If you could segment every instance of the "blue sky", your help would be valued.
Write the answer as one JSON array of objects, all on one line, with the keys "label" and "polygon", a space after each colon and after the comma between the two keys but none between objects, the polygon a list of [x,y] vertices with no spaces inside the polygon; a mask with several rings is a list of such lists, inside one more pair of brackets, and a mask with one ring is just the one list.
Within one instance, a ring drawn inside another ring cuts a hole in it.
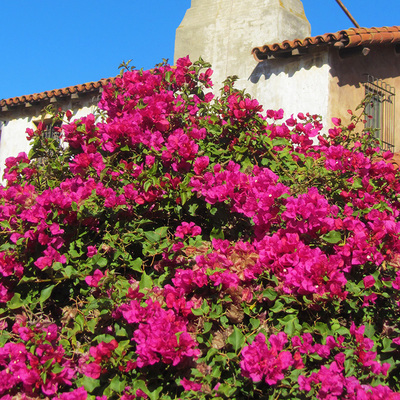
[{"label": "blue sky", "polygon": [[[150,68],[166,58],[173,62],[175,32],[191,2],[187,0],[156,0],[148,1],[126,0],[70,0],[66,1],[44,0],[0,0],[0,33],[2,40],[1,46],[0,79],[0,99],[34,93],[96,80],[117,75],[120,62],[133,59],[132,64],[139,68]],[[400,0],[342,0],[361,26],[373,27],[400,25]],[[312,35],[333,32],[351,27],[350,21],[334,0],[303,0],[304,9],[312,27]]]}]

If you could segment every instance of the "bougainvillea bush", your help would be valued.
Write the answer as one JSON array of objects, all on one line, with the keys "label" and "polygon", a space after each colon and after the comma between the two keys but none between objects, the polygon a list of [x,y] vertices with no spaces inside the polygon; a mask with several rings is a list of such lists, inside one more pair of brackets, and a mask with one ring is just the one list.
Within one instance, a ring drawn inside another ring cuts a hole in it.
[{"label": "bougainvillea bush", "polygon": [[0,399],[124,399],[400,399],[400,181],[400,173],[390,161],[392,154],[381,150],[373,135],[362,130],[364,115],[362,106],[344,126],[337,118],[323,136],[320,119],[310,114],[284,117],[283,111],[262,110],[258,102],[233,86],[234,79],[227,79],[218,99],[211,94],[210,68],[201,62],[192,64],[186,57],[172,67],[164,63],[149,71],[127,70],[103,91],[98,113],[72,122],[70,113],[56,112],[55,119],[64,119],[59,139],[44,139],[40,129],[26,131],[32,141],[32,151],[7,160],[6,185],[1,189],[0,306]]}]

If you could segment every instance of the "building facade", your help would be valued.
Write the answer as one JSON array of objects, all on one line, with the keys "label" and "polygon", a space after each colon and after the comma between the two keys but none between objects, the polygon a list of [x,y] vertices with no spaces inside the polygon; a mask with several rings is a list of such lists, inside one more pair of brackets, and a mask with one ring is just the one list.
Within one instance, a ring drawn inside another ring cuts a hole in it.
[{"label": "building facade", "polygon": [[400,99],[395,99],[400,93],[400,26],[376,28],[355,28],[299,40],[287,41],[254,48],[252,52],[259,64],[250,79],[264,93],[276,93],[269,101],[260,93],[261,99],[273,109],[283,104],[289,112],[308,111],[323,115],[325,125],[329,123],[332,117],[337,117],[345,121],[350,118],[347,110],[353,110],[367,98],[366,111],[373,119],[367,119],[366,127],[377,129],[376,136],[381,139],[385,148],[392,151],[400,152],[400,124],[396,124],[396,115],[400,115]]},{"label": "building facade", "polygon": [[[0,176],[3,177],[5,161],[8,157],[15,156],[21,152],[29,153],[30,145],[26,137],[26,128],[35,129],[39,122],[43,122],[48,124],[51,122],[45,111],[46,107],[51,106],[58,111],[60,107],[62,111],[72,110],[74,118],[79,118],[87,115],[95,111],[101,96],[102,87],[107,84],[113,81],[113,78],[87,83],[25,96],[16,97],[0,100]],[[48,128],[48,133],[51,133],[51,127]]]},{"label": "building facade", "polygon": [[379,129],[377,135],[391,151],[400,151],[400,124],[396,127],[395,115],[400,115],[400,100],[396,101],[396,93],[400,93],[400,27],[365,28],[351,29],[310,37],[310,27],[300,0],[264,0],[257,3],[247,0],[241,1],[239,6],[234,0],[193,0],[176,34],[175,59],[188,55],[195,60],[200,56],[211,63],[215,72],[213,78],[216,95],[226,75],[238,75],[237,88],[245,90],[256,98],[267,109],[283,109],[287,117],[301,112],[321,115],[326,130],[331,126],[331,117],[339,117],[345,122],[350,118],[347,109],[354,110],[369,93],[371,101],[367,110],[374,118],[368,121],[369,127]]},{"label": "building facade", "polygon": [[[340,117],[344,122],[350,118],[347,109],[353,110],[369,95],[367,110],[374,118],[367,121],[368,127],[378,129],[376,134],[383,142],[385,148],[400,153],[400,121],[396,121],[396,115],[400,116],[400,99],[395,99],[400,93],[400,26],[393,27],[348,29],[337,32],[311,37],[309,24],[300,0],[263,0],[256,3],[249,0],[193,0],[176,32],[175,59],[189,55],[192,61],[201,57],[212,64],[214,88],[216,95],[227,75],[238,75],[236,84],[239,89],[245,89],[263,105],[264,109],[284,109],[286,117],[302,112],[321,115],[326,130],[331,126],[331,117]],[[3,176],[5,159],[22,151],[29,152],[29,144],[26,138],[26,128],[34,128],[43,115],[46,106],[52,105],[57,109],[72,110],[76,119],[94,111],[101,95],[102,87],[115,79],[111,78],[57,90],[0,100],[0,175]]]}]

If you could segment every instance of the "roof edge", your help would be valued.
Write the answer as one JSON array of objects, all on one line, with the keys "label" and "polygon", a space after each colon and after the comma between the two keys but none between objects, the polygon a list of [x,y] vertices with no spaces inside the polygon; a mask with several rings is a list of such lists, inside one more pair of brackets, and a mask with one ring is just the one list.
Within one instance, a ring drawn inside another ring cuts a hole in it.
[{"label": "roof edge", "polygon": [[400,26],[392,26],[394,27],[368,28],[351,28],[346,30],[342,30],[335,33],[328,33],[311,37],[307,37],[304,39],[296,39],[291,41],[287,40],[280,43],[268,44],[258,47],[252,48],[252,53],[257,61],[262,61],[273,55],[288,52],[299,48],[299,50],[318,46],[330,46],[334,45],[343,48],[347,48],[360,46],[377,45],[386,45],[400,42]]},{"label": "roof edge", "polygon": [[37,93],[26,95],[18,96],[0,100],[0,107],[5,107],[12,106],[10,107],[20,106],[29,103],[37,103],[48,100],[54,99],[59,99],[63,98],[68,97],[74,94],[84,94],[96,91],[110,83],[113,83],[117,77],[110,77],[82,84],[70,86],[59,89],[54,89]]}]

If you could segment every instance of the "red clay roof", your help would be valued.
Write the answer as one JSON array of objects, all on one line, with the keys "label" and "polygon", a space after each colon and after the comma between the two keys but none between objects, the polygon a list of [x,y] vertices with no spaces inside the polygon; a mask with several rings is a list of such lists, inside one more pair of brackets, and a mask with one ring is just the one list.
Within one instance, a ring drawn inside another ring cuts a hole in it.
[{"label": "red clay roof", "polygon": [[60,89],[56,89],[39,93],[28,95],[21,96],[5,99],[0,100],[0,107],[11,106],[16,106],[21,105],[25,103],[31,103],[38,102],[51,99],[52,98],[58,98],[67,97],[73,94],[80,94],[89,93],[96,90],[109,83],[114,81],[115,78],[107,78],[95,82],[91,82],[67,87]]},{"label": "red clay roof", "polygon": [[353,28],[340,31],[336,33],[327,33],[323,35],[308,37],[302,40],[298,39],[263,46],[254,48],[252,52],[257,61],[268,58],[268,56],[297,49],[307,48],[313,46],[324,46],[333,45],[344,48],[373,45],[385,45],[400,42],[400,26],[395,26],[391,27],[371,28]]}]

